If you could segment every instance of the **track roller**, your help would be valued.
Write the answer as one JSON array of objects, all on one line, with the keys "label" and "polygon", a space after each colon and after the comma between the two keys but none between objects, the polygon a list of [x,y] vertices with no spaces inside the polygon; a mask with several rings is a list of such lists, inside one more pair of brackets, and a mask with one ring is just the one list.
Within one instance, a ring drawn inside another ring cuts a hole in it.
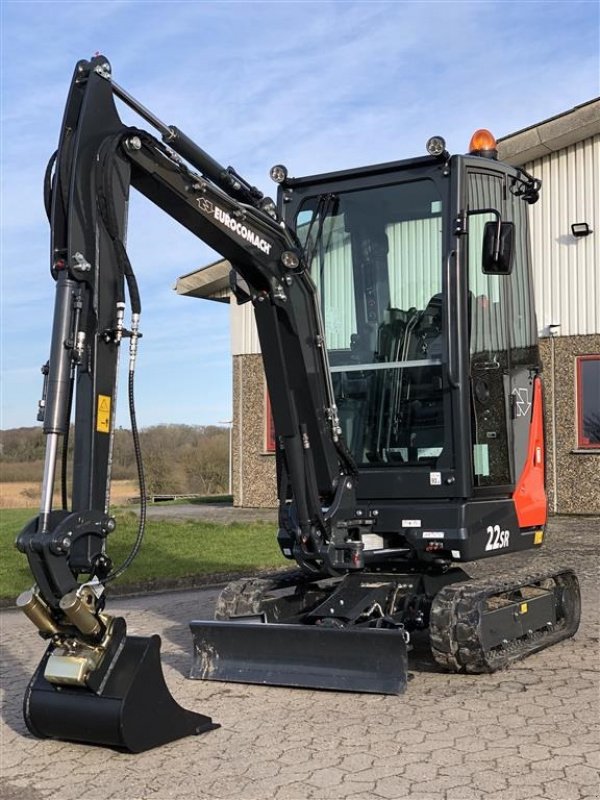
[{"label": "track roller", "polygon": [[446,669],[457,672],[480,673],[493,672],[507,667],[514,662],[574,635],[579,625],[581,603],[578,580],[572,570],[566,569],[546,573],[499,576],[481,580],[457,583],[444,587],[434,598],[431,609],[429,627],[431,648],[435,660]]}]

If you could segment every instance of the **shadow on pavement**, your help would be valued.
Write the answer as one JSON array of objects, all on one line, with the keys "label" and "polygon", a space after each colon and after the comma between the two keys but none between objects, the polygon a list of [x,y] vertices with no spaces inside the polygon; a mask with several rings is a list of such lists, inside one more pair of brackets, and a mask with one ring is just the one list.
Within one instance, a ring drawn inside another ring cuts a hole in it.
[{"label": "shadow on pavement", "polygon": [[[21,658],[12,654],[9,644],[4,643],[1,651],[0,662],[0,671],[3,693],[4,694],[0,716],[10,729],[21,735],[30,737],[23,718],[23,700],[26,688],[33,675],[33,669],[30,675],[25,670]],[[45,649],[44,643],[40,641],[40,648],[39,659],[41,659]]]}]

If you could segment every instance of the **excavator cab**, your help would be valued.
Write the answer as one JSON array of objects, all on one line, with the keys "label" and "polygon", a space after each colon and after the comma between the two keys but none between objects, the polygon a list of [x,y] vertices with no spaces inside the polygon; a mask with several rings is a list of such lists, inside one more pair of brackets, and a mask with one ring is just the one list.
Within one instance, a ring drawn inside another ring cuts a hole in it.
[{"label": "excavator cab", "polygon": [[[340,173],[287,180],[279,195],[286,221],[294,228],[306,248],[322,314],[331,376],[344,440],[360,473],[356,491],[357,512],[373,521],[367,561],[377,559],[377,550],[436,550],[438,557],[458,561],[491,555],[486,534],[489,523],[507,532],[496,550],[509,551],[530,547],[546,519],[541,431],[531,426],[534,394],[541,405],[538,374],[540,369],[527,232],[526,178],[520,172],[489,157],[461,156],[419,158]],[[526,465],[530,435],[539,438],[525,493],[515,495],[515,487]],[[502,229],[503,237],[497,248],[510,272],[490,272],[487,254]]]}]

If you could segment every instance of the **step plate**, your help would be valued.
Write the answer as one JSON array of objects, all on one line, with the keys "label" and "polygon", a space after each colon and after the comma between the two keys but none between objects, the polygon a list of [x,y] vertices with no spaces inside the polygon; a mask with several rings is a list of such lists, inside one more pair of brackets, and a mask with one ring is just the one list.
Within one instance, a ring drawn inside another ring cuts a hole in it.
[{"label": "step plate", "polygon": [[325,689],[343,691],[396,695],[405,692],[407,680],[407,646],[401,631],[387,629],[355,628],[338,629],[313,625],[273,624],[230,620],[226,621],[194,621],[190,623],[194,646],[193,662],[190,677],[194,679]]}]

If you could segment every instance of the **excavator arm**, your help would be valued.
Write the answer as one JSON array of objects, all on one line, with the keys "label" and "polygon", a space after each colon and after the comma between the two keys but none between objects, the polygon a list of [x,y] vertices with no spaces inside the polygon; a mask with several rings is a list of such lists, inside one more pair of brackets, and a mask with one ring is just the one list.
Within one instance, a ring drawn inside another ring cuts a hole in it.
[{"label": "excavator arm", "polygon": [[[362,568],[360,535],[353,531],[355,469],[341,439],[315,287],[307,271],[303,251],[294,233],[279,219],[274,203],[229,168],[222,167],[177,128],[166,126],[112,81],[108,61],[102,56],[77,64],[70,89],[53,170],[50,164],[45,183],[45,199],[51,227],[51,269],[56,288],[50,359],[44,369],[45,385],[40,410],[47,447],[39,515],[18,535],[17,546],[27,557],[36,584],[17,601],[50,645],[28,695],[27,722],[38,735],[60,735],[60,730],[44,729],[52,715],[46,706],[68,687],[75,687],[76,715],[83,687],[99,698],[119,658],[130,651],[124,620],[105,615],[105,585],[122,573],[140,547],[144,521],[143,506],[137,544],[124,564],[115,569],[107,552],[107,540],[117,525],[109,510],[111,460],[119,353],[123,342],[129,339],[129,401],[143,497],[143,471],[136,428],[133,388],[142,309],[139,288],[125,248],[129,187],[133,187],[231,262],[236,278],[235,294],[254,305],[278,440],[282,527],[299,563],[315,574]],[[144,130],[125,126],[116,111],[115,94],[161,131],[163,142]],[[73,417],[74,446],[71,503],[67,497],[67,443]],[[55,474],[62,446],[62,508],[53,508]],[[145,739],[128,744],[116,737],[116,743],[136,750],[148,746]],[[126,306],[131,312],[130,326],[126,327]],[[41,697],[45,711],[34,711]]]},{"label": "excavator arm", "polygon": [[[282,508],[281,524],[294,543],[294,554],[299,562],[327,572],[361,567],[360,550],[348,534],[348,521],[353,517],[355,466],[342,441],[328,363],[315,286],[306,267],[303,251],[293,232],[276,216],[275,210],[261,198],[259,208],[235,199],[226,191],[178,162],[164,145],[146,134],[124,137],[124,146],[132,166],[131,184],[181,224],[228,259],[233,268],[234,294],[253,303],[279,445]],[[202,171],[202,157],[194,158],[195,164]]]},{"label": "excavator arm", "polygon": [[[169,147],[145,131],[126,127],[119,119],[113,99],[117,92],[134,102],[121,88],[115,93],[107,61],[101,57],[77,65],[68,102],[49,203],[52,235],[52,271],[56,281],[55,316],[45,395],[42,402],[44,429],[48,443],[40,515],[20,538],[19,547],[28,555],[43,601],[56,610],[62,597],[74,588],[78,574],[87,572],[102,581],[110,569],[103,542],[115,525],[108,513],[111,452],[119,348],[124,338],[130,341],[129,374],[134,373],[141,312],[140,293],[124,246],[129,186],[133,187],[230,261],[246,289],[237,288],[255,307],[285,479],[282,520],[297,545],[299,559],[314,560],[331,569],[361,566],[357,547],[347,542],[355,467],[341,440],[315,288],[305,266],[302,249],[294,233],[279,220],[273,203],[213,160],[179,131],[160,124],[172,140]],[[75,447],[71,509],[52,509],[54,477],[60,441],[69,434],[72,399],[75,395]],[[125,328],[126,293],[131,310],[131,328]],[[173,150],[182,140],[181,148],[192,168]]]}]

